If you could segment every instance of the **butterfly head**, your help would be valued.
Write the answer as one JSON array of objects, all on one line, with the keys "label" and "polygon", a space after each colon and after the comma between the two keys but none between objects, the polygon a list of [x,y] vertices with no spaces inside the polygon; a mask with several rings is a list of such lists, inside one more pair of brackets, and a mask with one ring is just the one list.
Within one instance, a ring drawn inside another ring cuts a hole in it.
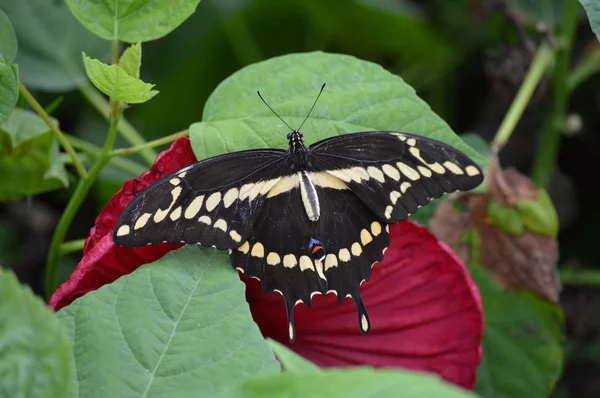
[{"label": "butterfly head", "polygon": [[289,132],[287,136],[290,149],[293,153],[299,150],[306,150],[306,148],[303,142],[303,133],[297,130],[296,130]]}]

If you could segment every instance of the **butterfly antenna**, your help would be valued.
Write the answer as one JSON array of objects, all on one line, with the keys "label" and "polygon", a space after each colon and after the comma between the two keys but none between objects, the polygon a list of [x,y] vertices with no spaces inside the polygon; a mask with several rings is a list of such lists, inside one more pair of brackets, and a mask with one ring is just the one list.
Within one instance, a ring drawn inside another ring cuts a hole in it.
[{"label": "butterfly antenna", "polygon": [[288,127],[290,131],[293,131],[293,129],[277,114],[273,109],[263,98],[260,93],[260,91],[257,91],[257,93],[260,98],[265,104],[280,120]]},{"label": "butterfly antenna", "polygon": [[326,85],[326,83],[324,83],[321,88],[319,93],[313,104],[304,120],[301,125],[300,125],[296,131],[299,131],[302,127],[310,115],[313,110],[323,91]]}]

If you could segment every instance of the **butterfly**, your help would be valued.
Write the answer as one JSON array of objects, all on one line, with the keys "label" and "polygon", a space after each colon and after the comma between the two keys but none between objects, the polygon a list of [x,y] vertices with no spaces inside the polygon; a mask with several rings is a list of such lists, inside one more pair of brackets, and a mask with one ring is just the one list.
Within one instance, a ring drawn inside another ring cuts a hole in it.
[{"label": "butterfly", "polygon": [[[138,247],[162,242],[195,244],[229,251],[232,266],[247,277],[259,278],[265,293],[278,292],[283,296],[287,309],[289,341],[295,340],[294,307],[302,302],[311,307],[313,295],[335,293],[340,303],[347,297],[352,297],[357,308],[359,328],[363,334],[369,333],[371,326],[360,292],[361,283],[369,280],[372,266],[382,260],[389,245],[389,224],[402,221],[433,199],[457,190],[465,191],[477,187],[483,180],[482,171],[470,158],[449,145],[413,134],[389,131],[372,131],[347,134],[328,138],[308,146],[304,145],[301,127],[293,129],[280,118],[289,129],[287,150],[270,148],[240,151],[205,159],[177,171],[152,184],[132,200],[120,216],[114,230],[113,238],[116,244],[126,247]],[[304,121],[308,118],[325,86],[324,84]],[[278,116],[258,92],[264,103]]]}]

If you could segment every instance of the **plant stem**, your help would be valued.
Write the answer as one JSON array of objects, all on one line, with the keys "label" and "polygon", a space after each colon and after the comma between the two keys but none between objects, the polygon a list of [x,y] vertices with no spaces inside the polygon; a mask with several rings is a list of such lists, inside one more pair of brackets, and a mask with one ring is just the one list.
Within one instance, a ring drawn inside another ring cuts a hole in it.
[{"label": "plant stem", "polygon": [[577,285],[600,286],[600,271],[596,270],[586,269],[567,269],[569,268],[560,270],[560,279],[563,284]]},{"label": "plant stem", "polygon": [[577,19],[579,8],[578,0],[567,0],[563,16],[562,27],[559,40],[559,47],[551,80],[552,106],[546,117],[547,119],[543,129],[532,169],[532,180],[541,187],[547,187],[554,172],[561,134],[564,129],[568,103],[568,74]]},{"label": "plant stem", "polygon": [[81,251],[83,250],[86,239],[77,239],[79,240],[75,240],[62,243],[60,247],[60,251],[61,255],[63,255],[76,252]]},{"label": "plant stem", "polygon": [[[147,171],[147,167],[142,165],[135,161],[129,159],[117,157],[111,157],[109,164],[117,169],[121,170],[136,177]],[[66,135],[67,139],[70,141],[74,148],[78,149],[96,159],[98,158],[102,149],[79,138],[72,136]]]},{"label": "plant stem", "polygon": [[600,47],[595,47],[591,52],[587,54],[583,60],[570,72],[568,79],[568,90],[570,94],[583,82],[593,75],[600,72]]},{"label": "plant stem", "polygon": [[48,126],[59,142],[72,159],[72,162],[81,178],[85,177],[87,173],[83,165],[77,155],[74,149],[55,123],[52,120],[49,115],[22,83],[19,83],[19,89],[21,94],[36,112],[44,121]]},{"label": "plant stem", "polygon": [[552,63],[553,57],[553,52],[548,43],[542,43],[532,61],[527,74],[497,132],[492,144],[492,155],[496,155],[506,143],[512,134],[538,84],[544,73]]},{"label": "plant stem", "polygon": [[[99,113],[102,117],[108,120],[110,116],[110,108],[109,103],[100,92],[94,88],[91,84],[86,82],[78,86],[79,90],[88,101]],[[130,144],[136,146],[144,144],[146,141],[136,129],[124,118],[122,118],[119,124],[119,131],[126,141]],[[157,156],[157,152],[149,148],[140,152],[140,156],[146,161],[148,165],[152,165]]]},{"label": "plant stem", "polygon": [[144,144],[128,148],[116,149],[111,152],[111,156],[124,156],[134,154],[139,152],[147,148],[154,148],[154,147],[170,143],[178,139],[189,135],[189,130],[185,130],[180,132],[169,135],[156,140],[150,141]]}]

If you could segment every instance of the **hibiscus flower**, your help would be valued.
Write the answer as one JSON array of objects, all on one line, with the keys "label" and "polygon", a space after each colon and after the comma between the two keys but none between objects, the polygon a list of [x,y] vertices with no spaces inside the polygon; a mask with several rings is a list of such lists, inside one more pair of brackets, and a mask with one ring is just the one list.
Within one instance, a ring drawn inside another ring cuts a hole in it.
[{"label": "hibiscus flower", "polygon": [[[361,293],[371,318],[372,330],[368,336],[362,336],[357,325],[354,303],[348,298],[340,305],[334,295],[315,296],[311,309],[301,304],[295,310],[296,339],[294,345],[288,342],[286,314],[283,298],[277,294],[265,294],[256,279],[244,280],[247,285],[246,297],[253,317],[263,334],[289,346],[294,351],[322,367],[364,365],[379,367],[399,367],[436,373],[446,380],[471,390],[475,382],[475,373],[481,359],[481,343],[483,331],[483,315],[480,295],[466,268],[451,250],[426,229],[409,220],[390,227],[390,246],[383,261],[373,267],[370,281],[361,285]],[[181,138],[160,154],[152,167],[138,178],[125,183],[99,215],[85,245],[82,259],[69,279],[58,288],[51,298],[49,305],[57,311],[83,295],[130,273],[140,266],[154,261],[182,245],[160,244],[131,249],[119,247],[112,241],[112,232],[118,217],[132,198],[158,179],[196,161],[188,138]]]}]

